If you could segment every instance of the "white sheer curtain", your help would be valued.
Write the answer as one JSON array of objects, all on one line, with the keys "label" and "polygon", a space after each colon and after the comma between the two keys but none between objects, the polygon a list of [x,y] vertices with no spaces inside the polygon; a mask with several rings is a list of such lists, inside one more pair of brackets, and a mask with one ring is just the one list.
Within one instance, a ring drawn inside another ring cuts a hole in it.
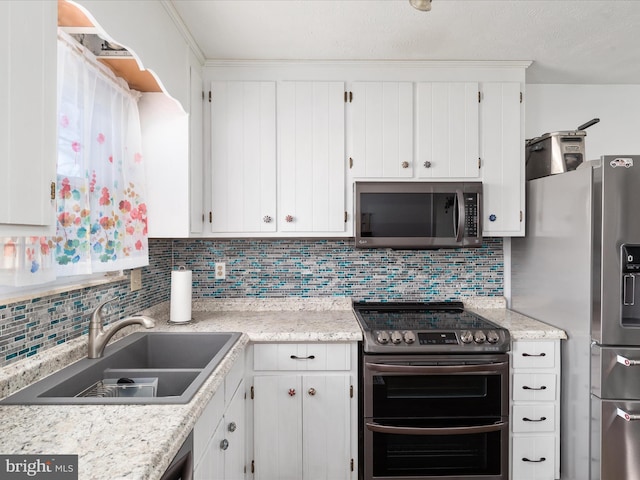
[{"label": "white sheer curtain", "polygon": [[[144,160],[141,149],[141,135],[137,102],[140,93],[130,90],[124,81],[115,77],[110,70],[98,63],[93,55],[77,44],[67,35],[60,31],[58,45],[58,127],[57,200],[57,232],[54,238],[3,238],[0,265],[0,283],[17,285],[47,282],[56,276],[86,274],[148,266],[147,215],[145,200]],[[29,258],[36,258],[35,264]]]}]

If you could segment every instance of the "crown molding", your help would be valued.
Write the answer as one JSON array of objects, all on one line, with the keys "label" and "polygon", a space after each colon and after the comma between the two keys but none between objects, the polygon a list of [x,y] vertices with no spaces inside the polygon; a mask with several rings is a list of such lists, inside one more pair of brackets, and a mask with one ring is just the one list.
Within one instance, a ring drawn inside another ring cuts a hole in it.
[{"label": "crown molding", "polygon": [[526,69],[534,62],[521,60],[495,61],[472,61],[450,60],[240,60],[210,59],[204,61],[204,67],[266,67],[270,68],[275,67],[310,66],[315,67],[330,66],[368,68],[391,67],[409,69],[440,68],[444,69],[461,68],[519,68]]}]

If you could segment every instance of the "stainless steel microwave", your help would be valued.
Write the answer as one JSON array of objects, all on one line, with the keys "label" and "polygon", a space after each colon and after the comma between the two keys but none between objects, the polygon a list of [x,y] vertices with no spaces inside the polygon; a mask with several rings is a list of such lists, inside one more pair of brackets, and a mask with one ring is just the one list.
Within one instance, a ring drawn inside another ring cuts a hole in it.
[{"label": "stainless steel microwave", "polygon": [[482,245],[482,182],[364,182],[356,181],[355,186],[355,245],[359,248],[432,249],[441,248],[478,247]]}]

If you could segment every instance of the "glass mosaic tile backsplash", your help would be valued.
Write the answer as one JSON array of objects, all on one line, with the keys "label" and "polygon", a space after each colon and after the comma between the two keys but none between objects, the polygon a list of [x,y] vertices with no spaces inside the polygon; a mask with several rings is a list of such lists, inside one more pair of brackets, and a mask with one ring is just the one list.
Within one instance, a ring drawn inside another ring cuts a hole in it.
[{"label": "glass mosaic tile backsplash", "polygon": [[[360,300],[396,300],[419,301],[452,299],[464,296],[503,296],[503,256],[501,240],[487,239],[482,248],[429,250],[355,249],[353,239],[316,241],[287,239],[283,240],[175,240],[173,261],[176,267],[181,266],[193,271],[193,297],[204,298],[274,297],[301,296],[305,297],[328,296],[345,296]],[[225,262],[226,280],[215,280],[215,262]]]},{"label": "glass mosaic tile backsplash", "polygon": [[[169,300],[171,269],[183,266],[193,271],[193,296],[197,299],[213,298],[346,296],[359,300],[396,300],[417,301],[444,300],[472,296],[503,296],[503,252],[501,239],[485,239],[484,247],[472,249],[413,250],[356,250],[351,239],[329,240],[299,239],[266,240],[260,239],[199,240],[191,239],[153,239],[149,241],[150,265],[142,270],[143,290],[129,292],[129,281],[123,281],[0,306],[0,367],[87,333],[90,312],[102,301],[115,296],[121,298],[116,306],[106,310],[108,322]],[[215,280],[214,266],[218,261],[226,264],[226,280]]]}]

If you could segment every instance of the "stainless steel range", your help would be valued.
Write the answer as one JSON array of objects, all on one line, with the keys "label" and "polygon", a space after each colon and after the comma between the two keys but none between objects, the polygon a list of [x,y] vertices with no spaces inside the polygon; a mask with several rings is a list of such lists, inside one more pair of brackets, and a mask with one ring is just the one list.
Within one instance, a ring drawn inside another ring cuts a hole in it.
[{"label": "stainless steel range", "polygon": [[361,351],[360,426],[360,473],[363,480],[459,479],[507,480],[508,476],[508,354],[510,339],[508,331],[471,312],[465,311],[461,302],[419,303],[381,303],[355,302],[354,311],[364,333]]}]

